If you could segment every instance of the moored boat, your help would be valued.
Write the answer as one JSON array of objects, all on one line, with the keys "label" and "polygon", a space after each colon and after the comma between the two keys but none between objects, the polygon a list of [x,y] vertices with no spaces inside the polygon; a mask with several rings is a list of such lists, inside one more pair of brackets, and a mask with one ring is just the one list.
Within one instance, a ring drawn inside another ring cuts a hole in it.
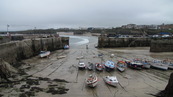
[{"label": "moored boat", "polygon": [[103,79],[105,82],[106,83],[113,86],[117,86],[118,82],[117,78],[115,77],[117,76],[106,76],[104,77],[103,78]]},{"label": "moored boat", "polygon": [[143,65],[141,61],[137,59],[134,59],[132,62],[128,63],[128,66],[131,68],[141,70],[143,67]]},{"label": "moored boat", "polygon": [[114,68],[116,67],[114,62],[112,61],[106,61],[105,65],[105,69],[108,71],[116,69]]},{"label": "moored boat", "polygon": [[154,60],[154,61],[150,63],[152,68],[154,68],[162,70],[168,70],[168,66],[164,64],[163,64],[161,60]]},{"label": "moored boat", "polygon": [[69,45],[65,45],[64,48],[65,49],[69,49]]},{"label": "moored boat", "polygon": [[150,65],[149,61],[143,60],[140,62],[143,64],[143,68],[148,69],[151,67],[151,63]]},{"label": "moored boat", "polygon": [[41,51],[39,55],[41,58],[46,57],[50,55],[50,51]]},{"label": "moored boat", "polygon": [[85,69],[86,67],[85,63],[81,61],[80,61],[78,65],[78,68],[81,69]]},{"label": "moored boat", "polygon": [[98,81],[98,79],[96,75],[89,75],[89,76],[86,80],[86,82],[87,86],[91,87],[95,87],[97,85]]},{"label": "moored boat", "polygon": [[87,66],[88,70],[93,70],[94,68],[94,64],[90,62],[88,62],[88,68]]},{"label": "moored boat", "polygon": [[168,70],[169,69],[173,70],[173,61],[168,59],[164,59],[166,60],[163,60],[163,64],[164,64],[168,66]]},{"label": "moored boat", "polygon": [[118,61],[117,64],[117,69],[122,72],[125,71],[125,70],[127,66],[125,62],[123,61]]},{"label": "moored boat", "polygon": [[101,63],[96,63],[95,66],[96,70],[101,71],[103,71],[104,68],[103,65],[99,64]]}]

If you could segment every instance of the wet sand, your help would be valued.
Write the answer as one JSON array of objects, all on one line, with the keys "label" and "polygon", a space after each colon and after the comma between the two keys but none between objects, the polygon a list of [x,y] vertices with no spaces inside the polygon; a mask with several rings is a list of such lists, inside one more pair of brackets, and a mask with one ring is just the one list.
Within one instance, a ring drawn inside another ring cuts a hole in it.
[{"label": "wet sand", "polygon": [[[84,58],[79,60],[86,62],[84,63],[93,62],[91,63],[101,62],[101,58],[97,55],[103,52],[103,61],[110,60],[114,61],[115,63],[119,60],[123,60],[137,58],[145,58],[150,59],[157,58],[159,59],[172,58],[173,53],[150,53],[148,47],[124,48],[116,48],[98,49],[94,47],[97,43],[97,37],[80,36],[84,38],[84,44],[80,43],[79,45],[72,42],[70,42],[70,50],[59,50],[52,52],[49,58],[44,58],[42,59],[37,56],[30,59],[22,61],[31,68],[24,69],[27,74],[22,76],[26,76],[31,75],[30,79],[46,78],[50,80],[39,80],[39,85],[33,84],[29,89],[32,87],[41,87],[42,91],[35,92],[34,96],[41,97],[99,97],[154,97],[151,95],[157,93],[165,88],[168,82],[169,76],[172,70],[164,71],[153,69],[134,70],[134,69],[127,68],[125,72],[122,73],[115,69],[114,71],[110,72],[105,71],[100,72],[98,71],[78,70],[78,61],[77,57],[84,56]],[[2,94],[6,97],[11,96],[15,97],[19,97],[19,94],[24,93],[18,89],[27,82],[23,81],[18,84],[14,85],[13,88],[7,88],[5,89],[1,88],[0,94]],[[98,76],[99,80],[98,86],[94,88],[90,88],[85,85],[84,81],[91,73],[95,73]],[[108,85],[104,83],[102,77],[106,76],[108,75],[116,75],[119,82],[119,84],[116,88]],[[65,93],[56,94],[48,93],[48,90],[51,90],[50,85],[59,85],[53,88],[62,89],[60,88],[66,89]],[[110,58],[111,53],[115,54],[115,57]],[[56,59],[60,56],[65,56],[65,58]],[[86,44],[89,45],[89,49],[86,49]],[[28,89],[24,89],[25,93]],[[87,38],[90,41],[87,43]],[[59,81],[61,79],[64,81]],[[56,78],[58,81],[55,81]]]}]

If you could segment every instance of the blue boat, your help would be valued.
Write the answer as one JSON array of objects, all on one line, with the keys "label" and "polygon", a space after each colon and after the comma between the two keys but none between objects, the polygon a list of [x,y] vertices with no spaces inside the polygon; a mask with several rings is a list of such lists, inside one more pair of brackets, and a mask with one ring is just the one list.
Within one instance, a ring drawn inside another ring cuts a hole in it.
[{"label": "blue boat", "polygon": [[115,68],[115,63],[112,61],[106,61],[105,65],[105,69],[108,71],[116,69]]},{"label": "blue boat", "polygon": [[64,48],[65,49],[69,49],[69,45],[65,45]]}]

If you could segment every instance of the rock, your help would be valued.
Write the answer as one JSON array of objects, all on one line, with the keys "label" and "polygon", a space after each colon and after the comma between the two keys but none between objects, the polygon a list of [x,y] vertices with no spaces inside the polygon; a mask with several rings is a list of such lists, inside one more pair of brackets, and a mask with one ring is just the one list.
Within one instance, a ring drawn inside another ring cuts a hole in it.
[{"label": "rock", "polygon": [[165,89],[166,90],[161,91],[158,95],[157,93],[157,97],[173,97],[173,73],[171,73],[169,81]]}]

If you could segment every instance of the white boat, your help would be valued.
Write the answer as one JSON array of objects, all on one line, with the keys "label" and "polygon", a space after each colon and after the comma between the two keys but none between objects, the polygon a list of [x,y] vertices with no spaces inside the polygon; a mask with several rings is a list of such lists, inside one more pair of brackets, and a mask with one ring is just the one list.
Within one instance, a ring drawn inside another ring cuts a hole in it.
[{"label": "white boat", "polygon": [[106,76],[104,77],[103,78],[103,79],[105,82],[106,83],[113,86],[117,86],[118,82],[117,78],[115,77],[117,76]]},{"label": "white boat", "polygon": [[98,81],[98,79],[96,75],[89,75],[89,76],[86,80],[86,82],[87,86],[91,87],[95,87],[97,85]]},{"label": "white boat", "polygon": [[118,61],[117,64],[117,69],[122,72],[125,71],[125,70],[127,66],[125,62],[123,61]]},{"label": "white boat", "polygon": [[46,57],[50,55],[50,51],[41,51],[39,55],[41,58]]},{"label": "white boat", "polygon": [[86,67],[85,63],[81,61],[80,61],[78,65],[78,68],[81,69],[85,69]]},{"label": "white boat", "polygon": [[171,60],[167,59],[165,59],[164,61],[163,59],[163,64],[167,65],[169,67],[167,68],[173,70],[173,62]]},{"label": "white boat", "polygon": [[158,60],[154,60],[151,64],[152,67],[158,69],[164,70],[168,70],[168,66],[162,63],[162,61]]},{"label": "white boat", "polygon": [[150,61],[142,60],[141,63],[143,64],[143,68],[149,69],[151,66],[149,62]]}]

